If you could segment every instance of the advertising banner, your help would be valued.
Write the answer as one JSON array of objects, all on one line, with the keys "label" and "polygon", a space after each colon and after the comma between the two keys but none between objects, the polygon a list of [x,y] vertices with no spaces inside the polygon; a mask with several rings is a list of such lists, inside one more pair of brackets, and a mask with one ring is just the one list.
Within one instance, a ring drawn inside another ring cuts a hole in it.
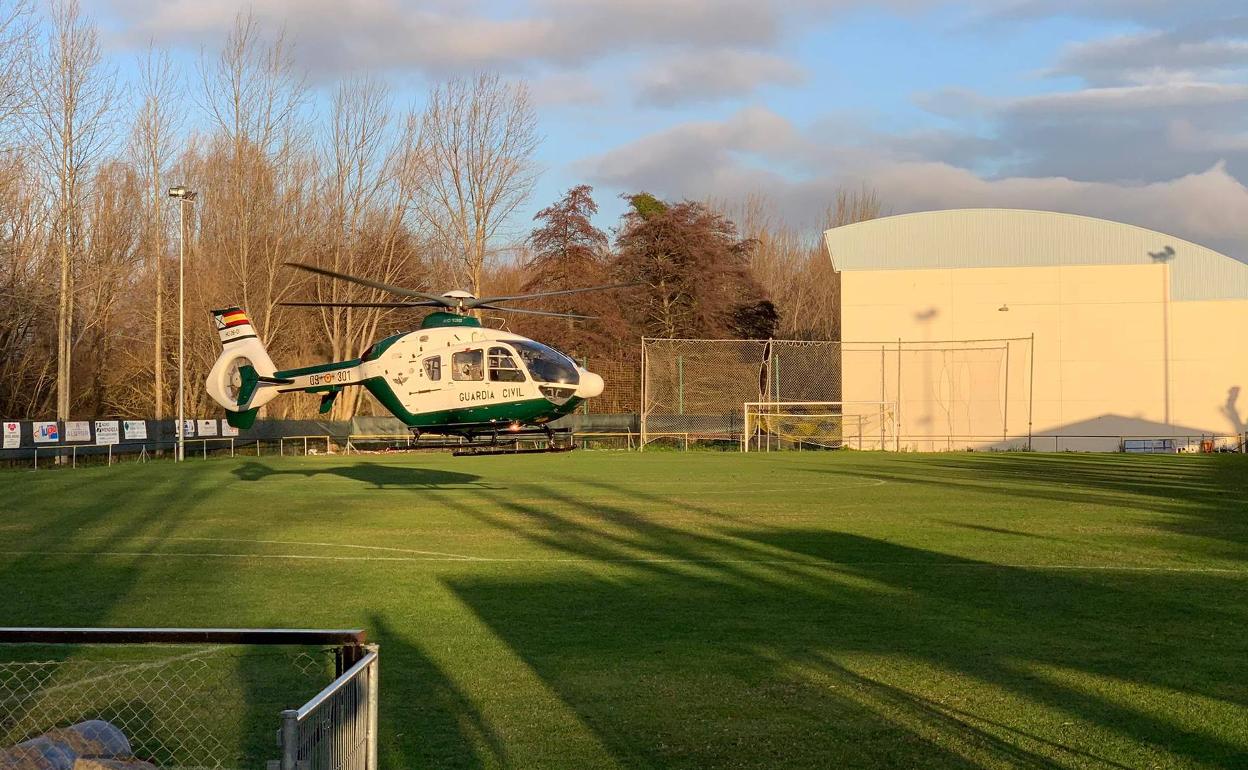
[{"label": "advertising banner", "polygon": [[137,421],[128,420],[124,422],[124,435],[127,440],[147,440],[146,422],[141,420]]},{"label": "advertising banner", "polygon": [[229,424],[227,420],[221,420],[221,436],[234,437],[239,436],[239,430]]},{"label": "advertising banner", "polygon": [[3,449],[15,449],[20,447],[20,423],[7,421],[3,423]]},{"label": "advertising banner", "polygon": [[195,420],[184,420],[182,424],[182,431],[180,435],[184,437],[193,437],[196,435],[195,424]]},{"label": "advertising banner", "polygon": [[198,431],[200,436],[215,436],[217,433],[217,420],[198,420]]},{"label": "advertising banner", "polygon": [[60,434],[57,422],[35,422],[33,425],[33,434],[35,443],[54,443],[60,441]]},{"label": "advertising banner", "polygon": [[119,423],[116,421],[95,421],[96,444],[101,446],[114,445],[119,444]]},{"label": "advertising banner", "polygon": [[65,440],[71,442],[87,442],[91,441],[91,427],[90,422],[84,421],[70,421],[65,423]]}]

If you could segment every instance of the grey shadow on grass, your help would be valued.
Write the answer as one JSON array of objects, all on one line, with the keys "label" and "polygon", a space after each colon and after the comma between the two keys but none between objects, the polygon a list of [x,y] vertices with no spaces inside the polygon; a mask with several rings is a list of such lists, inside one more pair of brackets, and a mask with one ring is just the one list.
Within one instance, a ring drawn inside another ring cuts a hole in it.
[{"label": "grey shadow on grass", "polygon": [[[922,458],[892,457],[887,464],[872,470],[872,474],[889,482],[928,487],[937,495],[953,489],[1001,496],[1015,501],[1026,499],[1133,509],[1166,515],[1145,523],[1159,530],[1204,538],[1206,542],[1174,541],[1178,545],[1199,546],[1201,556],[1215,555],[1248,561],[1248,456],[1233,454],[1193,456],[1143,456],[1118,453],[1106,454],[1078,453],[1050,454],[971,453]],[[1221,544],[1210,549],[1208,540]]]},{"label": "grey shadow on grass", "polygon": [[[41,471],[10,487],[0,507],[0,516],[11,522],[41,514],[44,498],[58,501],[58,509],[38,519],[38,528],[7,538],[3,549],[19,552],[0,557],[0,626],[96,627],[102,625],[177,626],[180,619],[119,612],[141,581],[159,580],[155,575],[178,569],[175,564],[138,555],[124,555],[141,542],[143,551],[163,542],[180,527],[189,509],[221,483],[209,467],[187,463],[175,477],[164,473],[164,463],[138,468]],[[143,717],[170,704],[137,700],[118,701],[121,696],[98,686],[76,689],[68,660],[111,655],[105,648],[70,645],[0,645],[0,664],[34,660],[51,665],[42,669],[38,689],[28,689],[18,701],[9,700],[0,716],[0,747],[44,731],[91,718],[115,719],[119,713],[143,721]],[[40,712],[55,724],[36,725],[27,717]]]},{"label": "grey shadow on grass", "polygon": [[[550,488],[541,493],[559,506],[541,506],[489,495],[490,505],[466,513],[570,557],[613,564],[626,577],[571,570],[549,577],[467,574],[443,580],[571,708],[617,758],[641,764],[716,765],[962,767],[973,754],[991,765],[1037,767],[1065,764],[1122,765],[1096,742],[997,716],[976,716],[974,704],[958,712],[923,696],[836,663],[841,654],[883,656],[980,681],[1047,710],[1070,713],[1088,725],[1193,761],[1227,766],[1248,760],[1244,745],[1117,698],[1114,691],[1092,693],[1069,680],[1114,681],[1163,688],[1248,708],[1248,690],[1236,674],[1248,648],[1242,636],[1243,613],[1231,611],[1238,586],[1215,575],[1151,573],[1117,576],[1007,567],[841,532],[782,526],[692,533],[641,517],[625,506],[584,500],[590,519],[560,513],[577,498]],[[831,688],[793,674],[805,664],[847,685]],[[662,728],[663,714],[680,713],[682,729]],[[1155,636],[1159,617],[1175,632],[1168,639]],[[618,676],[650,676],[619,687]]]},{"label": "grey shadow on grass", "polygon": [[411,641],[385,617],[374,615],[368,624],[370,638],[381,644],[382,708],[379,725],[379,764],[383,767],[405,768],[422,767],[457,768],[512,767],[505,745],[471,699],[418,644]]},{"label": "grey shadow on grass", "polygon": [[292,476],[313,479],[319,476],[334,476],[370,485],[374,489],[429,489],[480,486],[480,475],[438,469],[382,464],[369,462],[329,467],[275,468],[263,462],[248,461],[235,468],[232,472],[240,481],[254,482],[276,477]]}]

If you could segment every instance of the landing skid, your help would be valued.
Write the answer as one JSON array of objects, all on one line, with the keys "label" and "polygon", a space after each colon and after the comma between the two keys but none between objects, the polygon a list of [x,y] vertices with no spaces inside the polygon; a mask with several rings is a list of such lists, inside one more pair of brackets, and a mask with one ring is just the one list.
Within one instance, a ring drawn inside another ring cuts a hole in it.
[{"label": "landing skid", "polygon": [[[498,430],[490,424],[485,430],[470,429],[458,434],[458,439],[441,442],[422,443],[422,448],[452,449],[453,456],[471,456],[505,454],[530,454],[566,452],[576,448],[570,430],[545,427],[531,427],[518,430]],[[522,441],[545,440],[545,446],[520,447]],[[418,439],[421,431],[414,430]]]},{"label": "landing skid", "polygon": [[462,446],[452,452],[453,456],[513,455],[526,454],[559,453],[573,451],[577,446],[571,443],[565,446],[557,446],[553,445],[545,447],[519,448],[517,441],[510,446],[500,445],[470,445]]}]

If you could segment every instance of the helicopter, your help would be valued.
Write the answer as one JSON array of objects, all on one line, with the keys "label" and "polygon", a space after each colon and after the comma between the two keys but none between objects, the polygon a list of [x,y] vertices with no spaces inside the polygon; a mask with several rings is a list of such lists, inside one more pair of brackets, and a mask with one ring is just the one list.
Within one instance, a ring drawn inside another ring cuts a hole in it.
[{"label": "helicopter", "polygon": [[275,366],[244,310],[239,306],[210,311],[223,348],[207,376],[206,389],[212,399],[226,410],[227,423],[238,429],[252,426],[260,408],[282,393],[296,392],[320,394],[320,413],[327,413],[344,387],[362,386],[419,439],[423,433],[471,441],[487,435],[495,445],[504,437],[544,433],[549,451],[558,450],[550,423],[603,392],[605,381],[551,346],[499,329],[484,327],[472,310],[489,310],[578,319],[592,316],[502,306],[501,303],[615,289],[635,284],[619,284],[526,294],[479,298],[467,291],[455,290],[436,295],[300,263],[287,262],[291,268],[380,290],[405,299],[397,302],[284,302],[289,307],[438,308],[424,318],[418,330],[399,333],[373,343],[356,359],[281,370]]}]

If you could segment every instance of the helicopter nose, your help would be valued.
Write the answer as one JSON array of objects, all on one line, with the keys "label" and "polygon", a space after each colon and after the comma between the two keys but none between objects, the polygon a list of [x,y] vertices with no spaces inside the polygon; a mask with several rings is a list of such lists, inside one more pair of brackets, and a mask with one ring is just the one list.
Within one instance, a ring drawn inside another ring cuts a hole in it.
[{"label": "helicopter nose", "polygon": [[579,382],[576,393],[577,397],[582,398],[592,398],[601,394],[604,389],[604,379],[599,375],[583,369],[580,372]]}]

